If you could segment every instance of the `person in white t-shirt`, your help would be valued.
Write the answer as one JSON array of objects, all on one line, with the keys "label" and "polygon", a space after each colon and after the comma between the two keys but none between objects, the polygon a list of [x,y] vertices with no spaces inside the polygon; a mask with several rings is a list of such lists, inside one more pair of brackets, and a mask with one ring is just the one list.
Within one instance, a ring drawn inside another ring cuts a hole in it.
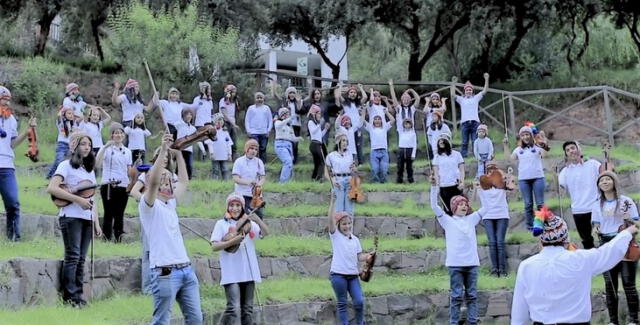
[{"label": "person in white t-shirt", "polygon": [[467,307],[467,324],[478,324],[477,287],[477,282],[479,270],[479,261],[476,232],[476,225],[481,221],[487,210],[484,206],[478,212],[472,212],[468,199],[462,195],[453,196],[450,200],[450,206],[453,213],[448,215],[438,204],[438,195],[439,189],[436,178],[436,174],[432,174],[431,181],[430,203],[438,222],[445,231],[446,251],[445,265],[448,270],[450,278],[450,291],[449,324],[458,324],[460,317],[460,308],[464,300]]},{"label": "person in white t-shirt", "polygon": [[138,80],[128,79],[123,90],[123,94],[119,94],[121,84],[117,81],[114,82],[114,88],[111,100],[114,107],[120,107],[122,111],[122,125],[125,127],[132,127],[134,118],[138,114],[143,113],[143,111],[152,112],[158,100],[158,95],[154,94],[146,107],[140,93]]},{"label": "person in white t-shirt", "polygon": [[[598,193],[598,200],[592,207],[593,233],[599,237],[601,246],[610,241],[617,236],[621,228],[625,228],[639,221],[638,209],[633,199],[621,194],[621,188],[618,177],[613,171],[603,171],[597,179]],[[626,255],[620,262],[607,271],[603,273],[605,285],[606,299],[609,316],[610,324],[619,324],[618,317],[618,278],[622,279],[622,286],[627,299],[627,323],[632,324],[638,324],[638,318],[639,300],[636,285],[636,278],[638,262],[628,259]]]},{"label": "person in white t-shirt", "polygon": [[459,152],[451,149],[450,133],[442,133],[437,141],[438,147],[433,162],[434,173],[439,188],[439,192],[444,204],[444,209],[447,214],[453,213],[449,205],[452,197],[463,194],[465,173],[464,160]]},{"label": "person in white t-shirt", "polygon": [[339,115],[336,119],[335,124],[336,133],[340,132],[347,135],[348,139],[348,153],[353,155],[353,160],[357,166],[364,162],[364,161],[359,160],[358,149],[359,149],[356,145],[357,141],[356,137],[361,127],[365,120],[365,110],[360,110],[360,115],[357,120],[359,124],[353,124],[354,120],[347,114],[343,114]]},{"label": "person in white t-shirt", "polygon": [[87,252],[94,233],[100,238],[101,230],[99,223],[97,208],[94,203],[95,193],[86,193],[92,195],[73,194],[60,186],[65,185],[70,188],[80,186],[95,186],[97,182],[94,174],[95,158],[92,151],[91,137],[82,131],[76,131],[69,137],[69,145],[71,153],[71,158],[60,163],[57,168],[47,188],[47,192],[56,198],[65,201],[70,204],[61,207],[58,214],[60,227],[64,244],[64,260],[62,268],[62,283],[63,301],[73,307],[81,308],[88,303],[83,298],[83,290],[84,266]]},{"label": "person in white t-shirt", "polygon": [[433,92],[429,97],[425,97],[425,105],[423,109],[423,113],[425,114],[426,118],[426,125],[428,126],[432,124],[433,113],[436,111],[441,111],[441,117],[443,117],[446,112],[447,108],[446,103],[447,98],[442,98],[442,100],[440,96],[437,92]]},{"label": "person in white t-shirt", "polygon": [[368,120],[365,121],[365,128],[369,133],[370,143],[371,147],[370,158],[371,170],[374,183],[386,183],[389,165],[388,143],[387,138],[388,132],[392,127],[396,119],[390,114],[389,109],[385,106],[384,112],[389,121],[386,120],[385,117],[378,115],[374,115],[372,121]]},{"label": "person in white t-shirt", "polygon": [[224,87],[224,95],[219,101],[219,107],[218,105],[219,112],[223,114],[225,121],[225,126],[231,137],[232,143],[232,159],[236,160],[236,140],[237,142],[236,131],[240,128],[236,123],[236,111],[240,109],[240,105],[238,99],[236,86],[232,84],[229,84]]},{"label": "person in white t-shirt", "polygon": [[386,115],[384,111],[386,107],[382,104],[383,98],[380,92],[370,88],[369,91],[370,95],[370,99],[367,103],[367,115],[369,120],[373,120],[375,116],[381,116],[382,118],[386,118]]},{"label": "person in white t-shirt", "polygon": [[576,141],[568,141],[563,144],[566,165],[560,172],[558,176],[559,185],[567,191],[571,200],[571,211],[584,249],[589,249],[594,247],[594,239],[591,232],[591,228],[592,210],[598,199],[598,191],[597,180],[601,163],[593,159],[584,160],[580,146]]},{"label": "person in white t-shirt", "polygon": [[[211,235],[211,240],[213,251],[220,251],[219,256],[221,275],[220,283],[224,288],[227,300],[227,304],[219,323],[224,325],[229,324],[253,324],[253,303],[255,284],[262,282],[254,242],[262,238],[268,234],[268,226],[255,214],[247,215],[244,206],[244,200],[242,195],[238,193],[232,193],[227,197],[225,214],[222,219],[217,221]],[[224,239],[228,233],[234,234],[230,239]]]},{"label": "person in white t-shirt", "polygon": [[[538,143],[534,138],[534,132],[532,128],[528,126],[523,126],[519,131],[520,145],[514,149],[510,157],[511,161],[518,161],[518,180],[520,191],[523,197],[525,213],[525,221],[528,230],[532,229],[533,225],[534,214],[533,210],[534,198],[538,210],[544,205],[544,190],[546,185],[542,162],[542,158],[546,156],[549,149],[543,132],[538,136],[541,140]],[[508,150],[508,138],[503,139],[506,148],[504,149]]]},{"label": "person in white t-shirt", "polygon": [[96,106],[89,106],[88,113],[84,121],[80,123],[79,128],[83,130],[91,136],[93,145],[93,151],[96,156],[98,152],[103,145],[102,133],[102,129],[104,125],[110,122],[111,118],[109,114],[100,107]]},{"label": "person in white t-shirt", "polygon": [[332,186],[332,192],[336,197],[336,212],[345,211],[352,215],[354,210],[353,203],[348,197],[351,188],[350,181],[353,173],[358,171],[354,161],[353,155],[348,152],[348,146],[349,140],[347,135],[342,131],[337,131],[335,137],[335,150],[327,155],[325,163],[325,178],[331,182]]},{"label": "person in white t-shirt", "polygon": [[491,140],[488,136],[488,127],[484,124],[480,124],[477,129],[477,137],[473,143],[473,150],[474,156],[477,161],[477,168],[476,179],[485,174],[485,167],[488,161],[493,160],[494,154],[494,149],[493,144]]},{"label": "person in white t-shirt", "polygon": [[282,164],[279,181],[281,183],[285,183],[289,181],[292,176],[293,166],[295,159],[295,153],[293,145],[298,143],[301,139],[299,136],[296,136],[292,125],[290,125],[292,118],[288,107],[281,107],[278,111],[278,116],[275,120],[275,150],[277,157],[281,160]]},{"label": "person in white t-shirt", "polygon": [[211,85],[207,82],[199,82],[199,96],[194,97],[193,101],[191,105],[191,109],[195,112],[195,117],[194,126],[199,129],[205,125],[212,125],[213,103],[211,93]]},{"label": "person in white t-shirt", "polygon": [[[475,95],[473,93],[474,89],[472,84],[468,80],[464,86],[464,95],[462,96],[455,95],[454,100],[461,106],[461,116],[460,120],[461,126],[462,144],[461,153],[464,159],[467,157],[467,151],[469,143],[473,143],[477,137],[477,128],[480,124],[479,113],[479,103],[487,92],[489,81],[489,74],[484,72],[484,86],[481,92]],[[455,85],[451,84],[451,93],[456,94]]]},{"label": "person in white t-shirt", "polygon": [[69,154],[69,138],[71,133],[79,129],[79,126],[74,115],[74,111],[72,107],[62,107],[58,113],[56,120],[56,126],[58,131],[55,157],[54,161],[50,167],[46,179],[51,179],[57,167]]},{"label": "person in white t-shirt", "polygon": [[[177,201],[184,195],[189,182],[184,160],[181,154],[172,150],[173,154],[177,159],[178,173],[178,181],[174,182],[173,173],[165,168],[163,159],[157,159],[146,175],[145,190],[138,205],[141,223],[147,237],[150,249],[150,264],[151,272],[150,279],[153,297],[153,324],[168,324],[171,317],[171,310],[175,299],[180,306],[186,324],[202,324],[203,320],[200,302],[199,283],[189,258],[183,241],[176,209]],[[165,157],[168,153],[173,142],[172,134],[165,134],[157,157]]]},{"label": "person in white t-shirt", "polygon": [[123,128],[120,123],[114,122],[110,126],[110,136],[111,140],[99,151],[96,160],[96,164],[102,171],[102,185],[100,189],[104,210],[103,230],[105,239],[117,242],[121,242],[121,237],[124,233],[124,213],[128,200],[127,188],[130,181],[128,174],[129,169],[133,164],[131,151],[125,147],[123,143],[126,136]]},{"label": "person in white t-shirt", "polygon": [[[192,124],[193,120],[194,112],[190,109],[184,109],[181,113],[182,120],[178,123],[174,124],[177,129],[177,139],[180,139],[196,133],[196,127]],[[191,145],[181,150],[181,153],[185,161],[188,175],[190,180],[192,179],[193,167],[193,145]]]},{"label": "person in white t-shirt", "polygon": [[[0,86],[0,195],[4,204],[6,215],[6,232],[7,238],[11,241],[18,241],[21,239],[20,230],[20,208],[18,186],[17,180],[15,174],[15,168],[14,161],[15,157],[14,148],[24,141],[27,137],[27,130],[18,134],[18,123],[11,109],[11,92],[6,87]],[[34,128],[38,125],[35,117],[29,120],[29,127]]]},{"label": "person in white t-shirt", "polygon": [[233,142],[230,135],[225,126],[224,116],[220,113],[216,113],[212,118],[213,123],[216,129],[216,139],[214,140],[209,139],[205,140],[205,144],[207,145],[212,163],[212,171],[214,179],[221,179],[225,181],[229,179],[229,173],[228,162],[232,161],[232,148]]},{"label": "person in white t-shirt", "polygon": [[259,158],[265,163],[267,159],[267,150],[269,133],[273,127],[273,118],[271,108],[264,103],[265,95],[261,92],[257,92],[254,94],[255,104],[248,107],[245,117],[245,128],[248,137],[256,140],[259,144]]},{"label": "person in white t-shirt", "polygon": [[[245,201],[245,210],[249,211],[254,207],[251,207],[251,202],[253,198],[253,192],[256,186],[262,187],[266,180],[265,166],[261,159],[257,155],[259,151],[259,146],[257,141],[253,139],[250,139],[245,142],[244,149],[245,155],[235,160],[232,170],[232,177],[235,184],[233,191],[242,195]],[[264,218],[263,207],[254,212],[261,218]]]},{"label": "person in white t-shirt", "polygon": [[182,116],[182,112],[187,109],[191,109],[191,105],[180,101],[180,92],[177,88],[173,87],[169,89],[167,99],[159,100],[158,104],[161,109],[164,116],[164,121],[166,122],[170,132],[174,137],[174,141],[178,136],[178,130],[177,126],[183,123]]},{"label": "person in white t-shirt", "polygon": [[349,212],[343,211],[336,211],[334,208],[334,203],[336,199],[336,193],[334,192],[331,197],[328,214],[328,229],[332,247],[332,257],[330,269],[330,278],[333,289],[336,296],[337,317],[341,325],[349,325],[349,320],[347,295],[351,296],[353,306],[355,315],[355,324],[364,325],[364,296],[361,289],[359,277],[360,271],[358,265],[359,261],[366,261],[372,258],[371,254],[363,252],[359,239],[352,233],[353,225],[353,217]]},{"label": "person in white t-shirt", "polygon": [[[303,104],[303,101],[295,87],[289,87],[285,90],[284,99],[280,97],[275,89],[277,83],[273,82],[272,85],[272,95],[282,103],[280,107],[284,107],[288,108],[290,116],[290,124],[295,136],[300,138],[302,126],[303,117],[308,112]],[[292,142],[293,164],[296,164],[298,160],[298,142]]]},{"label": "person in white t-shirt", "polygon": [[417,148],[417,141],[415,129],[410,119],[406,118],[402,124],[402,128],[397,130],[398,134],[398,151],[397,164],[398,172],[396,182],[399,183],[403,183],[403,177],[404,171],[406,168],[408,183],[414,183],[413,170],[413,161],[415,160]]},{"label": "person in white t-shirt", "polygon": [[430,144],[430,152],[429,154],[432,159],[437,151],[438,142],[441,134],[451,134],[450,128],[443,120],[443,111],[438,109],[429,114],[434,116],[430,118],[431,123],[427,125],[427,137]]},{"label": "person in white t-shirt", "polygon": [[[325,139],[330,127],[330,123],[322,117],[322,109],[319,105],[311,104],[309,112],[309,120],[307,124],[310,137],[310,144],[309,149],[313,158],[314,168],[312,174],[312,180],[317,181],[321,181],[323,177],[324,160],[327,154],[327,149],[325,145]],[[318,91],[317,89],[314,94]]]},{"label": "person in white t-shirt", "polygon": [[151,136],[151,132],[146,128],[145,118],[143,113],[138,113],[135,117],[133,123],[133,127],[125,126],[124,130],[128,137],[128,141],[127,146],[130,150],[132,154],[132,161],[135,163],[139,159],[142,164],[145,160],[146,148],[146,138]]},{"label": "person in white t-shirt", "polygon": [[65,97],[62,104],[63,107],[69,107],[73,108],[75,118],[76,122],[80,123],[85,117],[85,109],[87,105],[83,98],[80,94],[79,85],[75,83],[70,83],[65,86]]},{"label": "person in white t-shirt", "polygon": [[411,119],[413,126],[416,123],[415,118],[415,113],[418,108],[420,104],[420,97],[418,93],[414,90],[410,88],[404,91],[401,96],[399,102],[397,98],[392,80],[389,80],[390,93],[395,113],[396,128],[399,129],[403,128],[402,123],[407,118]]},{"label": "person in white t-shirt", "polygon": [[[352,146],[357,156],[355,160],[357,164],[364,162],[363,143],[363,139],[361,129],[363,118],[361,117],[364,103],[368,101],[366,93],[362,84],[358,84],[357,86],[343,87],[341,83],[334,91],[335,101],[336,106],[342,108],[341,115],[345,115],[349,116],[352,125],[357,127],[354,131],[353,139],[350,138],[350,146]],[[343,92],[346,92],[346,96],[343,96]],[[340,116],[335,120],[341,120]],[[336,127],[336,132],[340,131]]]}]

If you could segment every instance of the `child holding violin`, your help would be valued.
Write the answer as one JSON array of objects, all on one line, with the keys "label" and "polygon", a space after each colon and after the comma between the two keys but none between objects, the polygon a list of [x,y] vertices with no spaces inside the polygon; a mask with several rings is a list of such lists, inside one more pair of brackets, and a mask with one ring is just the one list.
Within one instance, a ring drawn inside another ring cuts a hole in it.
[{"label": "child holding violin", "polygon": [[213,251],[220,251],[219,257],[221,272],[220,284],[224,287],[227,303],[225,310],[220,321],[221,325],[253,324],[253,303],[255,284],[262,282],[255,247],[255,241],[268,234],[268,227],[257,215],[250,211],[245,210],[245,204],[243,196],[238,193],[231,193],[226,199],[226,212],[222,219],[217,221],[211,236],[211,240]]},{"label": "child holding violin", "polygon": [[[94,229],[96,234],[99,238],[102,233],[99,223],[97,209],[94,204],[96,181],[94,169],[95,165],[95,158],[92,151],[92,144],[90,135],[80,131],[76,131],[69,138],[69,147],[71,151],[71,158],[63,161],[58,165],[47,188],[47,192],[54,197],[68,202],[60,205],[59,222],[65,249],[64,260],[62,270],[62,280],[63,302],[79,309],[87,304],[83,297],[83,289],[84,265],[88,248],[92,239]],[[80,186],[85,187],[85,185],[94,187],[74,194],[70,189]]]},{"label": "child holding violin", "polygon": [[[259,152],[259,145],[257,140],[250,139],[245,142],[244,149],[245,155],[238,158],[233,164],[232,173],[233,180],[235,184],[234,191],[242,195],[245,201],[245,210],[249,211],[251,208],[251,202],[261,199],[261,191],[266,179],[265,167],[263,161],[257,156]],[[254,212],[261,218],[264,218],[263,209],[260,208]]]}]

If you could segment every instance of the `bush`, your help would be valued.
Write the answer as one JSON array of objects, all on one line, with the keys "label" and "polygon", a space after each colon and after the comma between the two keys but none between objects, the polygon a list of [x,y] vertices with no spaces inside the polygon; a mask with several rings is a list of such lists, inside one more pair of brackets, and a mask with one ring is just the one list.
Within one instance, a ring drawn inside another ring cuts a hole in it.
[{"label": "bush", "polygon": [[58,106],[61,102],[62,91],[61,86],[64,82],[65,69],[63,65],[53,63],[43,58],[38,57],[34,58],[28,58],[23,61],[23,70],[14,81],[12,81],[10,87],[17,102],[36,110],[45,110],[49,108]]}]

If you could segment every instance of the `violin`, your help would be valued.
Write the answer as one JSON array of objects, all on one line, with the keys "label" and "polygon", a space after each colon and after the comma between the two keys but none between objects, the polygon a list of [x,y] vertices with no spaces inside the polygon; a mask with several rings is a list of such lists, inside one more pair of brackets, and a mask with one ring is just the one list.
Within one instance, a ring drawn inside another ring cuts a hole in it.
[{"label": "violin", "polygon": [[262,186],[257,186],[257,185],[252,188],[252,199],[250,203],[250,208],[254,209],[252,210],[254,211],[262,207],[266,204],[262,197]]},{"label": "violin", "polygon": [[214,126],[210,125],[205,125],[198,128],[196,132],[192,134],[178,139],[172,144],[171,149],[182,150],[188,147],[194,143],[204,140],[208,138],[215,142],[216,138],[216,134],[217,132]]},{"label": "violin", "polygon": [[365,282],[369,282],[372,276],[373,270],[372,270],[375,263],[378,246],[378,236],[374,236],[374,248],[369,257],[365,260],[365,264],[363,269],[360,273],[359,276],[361,280]]},{"label": "violin", "polygon": [[351,174],[351,179],[349,180],[350,186],[350,191],[348,194],[348,199],[349,199],[358,203],[362,203],[366,201],[366,197],[363,191],[362,191],[360,187],[361,183],[361,179],[358,172],[354,169]]},{"label": "violin", "polygon": [[[71,194],[87,199],[95,196],[96,188],[102,185],[116,185],[120,183],[120,181],[111,181],[105,184],[95,184],[89,180],[81,180],[78,184],[74,186],[70,186],[66,184],[61,184],[60,188]],[[67,200],[56,197],[53,195],[51,195],[51,199],[56,206],[60,208],[68,206],[73,202]]]},{"label": "violin", "polygon": [[139,171],[138,168],[142,163],[142,161],[139,156],[134,163],[133,166],[129,166],[127,174],[129,179],[129,184],[126,189],[127,193],[129,193],[135,184],[139,175]]},{"label": "violin", "polygon": [[613,163],[611,162],[610,157],[610,151],[612,148],[611,144],[607,141],[606,140],[602,147],[602,151],[605,158],[605,160],[603,164],[601,164],[599,168],[599,172],[601,173],[605,171],[610,171],[615,172],[615,167]]},{"label": "violin", "polygon": [[498,168],[495,164],[488,164],[486,168],[486,174],[479,177],[480,186],[483,190],[487,190],[493,187],[500,189],[506,189],[506,176],[503,171]]},{"label": "violin", "polygon": [[[228,233],[223,237],[222,241],[228,241],[239,235],[245,235],[249,234],[251,237],[251,225],[249,217],[252,214],[258,209],[264,207],[264,202],[262,202],[262,205],[258,206],[254,209],[246,213],[239,219],[237,221],[235,226],[230,227]],[[240,243],[233,245],[226,248],[225,249],[226,252],[233,253],[237,252],[240,246]]]},{"label": "violin", "polygon": [[37,139],[37,135],[36,128],[34,127],[29,127],[27,133],[28,145],[28,149],[25,155],[27,157],[34,163],[39,161],[39,153]]},{"label": "violin", "polygon": [[[640,260],[640,247],[636,240],[636,235],[634,234],[629,244],[627,251],[624,256],[624,260],[636,261]],[[635,222],[627,218],[622,225],[618,229],[619,232],[625,229],[630,226],[635,225]],[[624,200],[626,201],[622,204],[621,211],[623,214],[627,214],[631,205],[630,201]]]}]

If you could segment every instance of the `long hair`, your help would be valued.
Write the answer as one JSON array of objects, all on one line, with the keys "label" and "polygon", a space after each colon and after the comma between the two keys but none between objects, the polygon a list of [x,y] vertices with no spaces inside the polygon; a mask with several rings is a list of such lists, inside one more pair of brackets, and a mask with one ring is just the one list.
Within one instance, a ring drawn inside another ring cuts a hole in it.
[{"label": "long hair", "polygon": [[[143,113],[139,113],[134,116],[132,128],[133,129],[137,127],[143,129],[141,130],[146,130],[145,119],[144,120],[144,115]],[[138,124],[135,122],[136,118],[138,115],[142,115],[143,119],[143,122],[140,124]]]},{"label": "long hair", "polygon": [[533,133],[530,138],[531,139],[531,143],[530,144],[526,144],[522,139],[523,138],[519,137],[520,146],[523,150],[524,149],[531,147],[534,147],[535,143],[535,138],[534,140]]},{"label": "long hair", "polygon": [[439,155],[443,155],[444,154],[448,156],[451,155],[452,150],[450,142],[445,140],[444,143],[444,148],[441,148],[439,144],[439,143],[441,140],[442,139],[438,139],[437,144],[437,152]]},{"label": "long hair", "polygon": [[[86,157],[82,157],[77,147],[72,153],[70,160],[70,164],[75,170],[83,166],[88,173],[94,170],[95,164],[95,157],[92,149]],[[91,137],[86,137],[91,143],[92,145]]]},{"label": "long hair", "polygon": [[144,105],[145,104],[139,92],[136,95],[135,90],[135,88],[133,87],[129,88],[127,88],[124,93],[128,101],[132,104],[136,103],[136,101],[139,102]]},{"label": "long hair", "polygon": [[[612,177],[612,181],[614,185],[613,190],[616,202],[616,204],[614,212],[614,216],[618,213],[620,206],[619,208],[620,202],[620,195],[617,188],[617,184],[615,180]],[[602,209],[606,200],[605,196],[604,191],[601,190],[599,186],[598,187],[598,191],[600,195],[599,200],[600,205],[600,209]],[[610,177],[608,176],[602,176],[605,177]],[[600,177],[597,181],[599,182]]]},{"label": "long hair", "polygon": [[430,126],[431,130],[435,130],[434,131],[437,129],[438,130],[442,129],[442,126],[443,124],[441,119],[437,120],[439,121],[433,121]]}]

